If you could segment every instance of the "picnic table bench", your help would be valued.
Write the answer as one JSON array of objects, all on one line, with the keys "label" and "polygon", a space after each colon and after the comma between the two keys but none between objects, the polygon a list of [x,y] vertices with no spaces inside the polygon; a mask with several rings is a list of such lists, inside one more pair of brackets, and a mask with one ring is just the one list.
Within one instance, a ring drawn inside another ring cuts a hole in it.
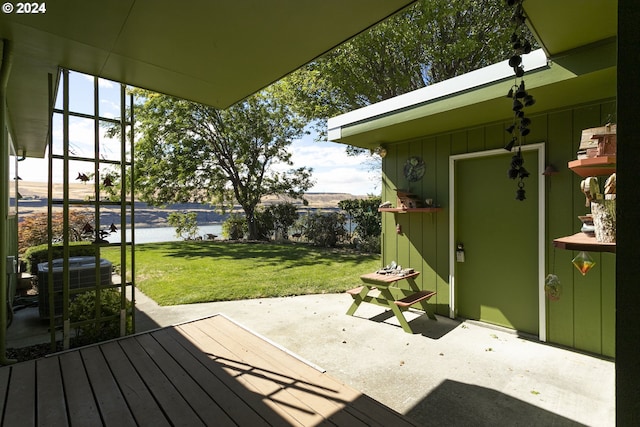
[{"label": "picnic table bench", "polygon": [[[382,306],[390,309],[398,320],[403,330],[408,333],[414,333],[403,314],[403,312],[407,310],[412,306],[419,303],[422,309],[430,319],[437,319],[426,302],[437,292],[429,290],[418,290],[414,280],[420,273],[414,270],[413,272],[404,274],[390,274],[370,273],[359,276],[364,285],[346,291],[354,299],[346,315],[353,315],[362,302],[370,303]],[[404,294],[411,293],[397,300],[390,288],[399,290]],[[402,280],[406,280],[409,284],[409,289],[399,288],[396,283]],[[378,295],[369,294],[373,291],[379,291]]]}]

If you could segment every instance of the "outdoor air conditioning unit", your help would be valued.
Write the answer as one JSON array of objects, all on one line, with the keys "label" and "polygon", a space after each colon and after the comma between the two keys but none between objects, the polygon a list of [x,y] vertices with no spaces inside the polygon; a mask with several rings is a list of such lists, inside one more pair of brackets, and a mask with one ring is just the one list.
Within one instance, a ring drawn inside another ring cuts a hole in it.
[{"label": "outdoor air conditioning unit", "polygon": [[[41,318],[49,318],[51,314],[50,311],[50,298],[54,299],[54,316],[61,316],[63,304],[62,296],[63,288],[63,259],[55,259],[52,264],[53,274],[53,295],[49,293],[48,275],[49,271],[49,262],[38,264],[39,313]],[[95,257],[89,256],[69,257],[69,289],[87,288],[96,286],[96,261]],[[112,263],[105,259],[100,259],[99,272],[101,285],[108,285],[112,284]]]}]

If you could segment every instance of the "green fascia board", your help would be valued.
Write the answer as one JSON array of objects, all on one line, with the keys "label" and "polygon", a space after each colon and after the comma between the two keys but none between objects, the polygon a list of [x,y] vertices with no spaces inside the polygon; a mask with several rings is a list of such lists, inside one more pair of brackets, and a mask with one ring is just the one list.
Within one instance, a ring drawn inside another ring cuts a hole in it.
[{"label": "green fascia board", "polygon": [[[410,98],[413,104],[389,103],[388,110],[371,108],[376,114],[365,115],[369,106],[352,115],[346,114],[329,120],[329,140],[369,149],[373,149],[381,144],[396,142],[429,135],[434,135],[458,129],[479,126],[489,123],[510,120],[513,116],[511,109],[511,100],[504,97],[515,80],[512,75],[495,79],[486,83],[480,82],[472,88],[462,86],[457,90],[439,97],[417,100],[416,96]],[[536,98],[536,104],[526,109],[528,115],[534,115],[538,112],[563,108],[573,105],[616,96],[616,40],[609,41],[564,54],[542,62],[539,56],[533,63],[535,68],[529,66],[524,78],[527,91]],[[492,68],[499,72],[509,66],[504,62],[484,69]],[[432,86],[454,83],[462,79],[456,78]],[[544,55],[541,49],[529,55]],[[413,93],[427,92],[428,86]],[[355,117],[353,121],[349,123],[349,117]]]}]

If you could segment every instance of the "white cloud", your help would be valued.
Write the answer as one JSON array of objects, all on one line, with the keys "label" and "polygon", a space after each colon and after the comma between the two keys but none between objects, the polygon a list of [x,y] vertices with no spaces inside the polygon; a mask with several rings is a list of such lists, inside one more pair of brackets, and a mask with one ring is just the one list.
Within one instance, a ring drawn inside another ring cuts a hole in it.
[{"label": "white cloud", "polygon": [[[93,120],[74,117],[71,117],[69,121],[69,143],[71,151],[70,155],[84,157],[93,157],[94,153],[94,137],[95,133]],[[100,128],[99,132],[101,139],[101,154],[110,159],[119,159],[119,141],[104,137],[105,129]],[[61,116],[58,115],[57,120],[54,120],[53,127],[53,141],[55,154],[62,154],[63,134],[63,126]],[[116,147],[116,150],[111,149],[110,147]]]},{"label": "white cloud", "polygon": [[100,113],[101,117],[111,118],[112,119],[119,119],[120,115],[120,103],[110,100],[104,99],[100,99]]},{"label": "white cloud", "polygon": [[363,158],[359,156],[348,156],[345,150],[346,146],[334,143],[320,142],[310,142],[296,141],[291,145],[290,150],[293,154],[294,162],[300,166],[307,165],[311,165],[315,168],[345,166],[357,167],[362,164]]},{"label": "white cloud", "polygon": [[312,177],[316,183],[310,191],[315,192],[344,192],[356,195],[375,194],[379,193],[379,185],[374,181],[375,177],[363,163],[367,156],[350,156],[346,154],[345,145],[327,142],[316,142],[304,139],[294,142],[290,147],[294,167],[313,167]]},{"label": "white cloud", "polygon": [[314,192],[345,193],[350,193],[354,195],[379,194],[379,186],[372,180],[372,176],[368,171],[360,169],[340,167],[314,172],[312,177],[316,180],[316,184],[310,191]]},{"label": "white cloud", "polygon": [[[110,89],[116,88],[118,84],[117,83],[107,79],[99,78],[98,80],[98,84],[99,88]],[[86,80],[92,83],[93,83],[94,79],[94,76],[89,75],[80,73],[76,73]]]}]

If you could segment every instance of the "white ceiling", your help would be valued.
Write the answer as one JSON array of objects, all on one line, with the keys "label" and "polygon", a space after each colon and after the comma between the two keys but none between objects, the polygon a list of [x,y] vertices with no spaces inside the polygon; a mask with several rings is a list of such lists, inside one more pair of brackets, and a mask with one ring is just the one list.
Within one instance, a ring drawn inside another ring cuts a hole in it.
[{"label": "white ceiling", "polygon": [[[60,0],[46,3],[46,12],[39,14],[0,13],[0,38],[10,42],[12,61],[5,56],[3,66],[11,65],[7,94],[12,135],[19,149],[26,150],[28,156],[43,156],[48,128],[47,74],[57,75],[58,68],[62,67],[191,100],[221,108],[225,108],[268,85],[408,5],[414,0],[332,0],[312,1],[290,0],[235,0],[231,1],[191,0],[109,0],[105,1]],[[6,56],[7,42],[1,46]]]}]

